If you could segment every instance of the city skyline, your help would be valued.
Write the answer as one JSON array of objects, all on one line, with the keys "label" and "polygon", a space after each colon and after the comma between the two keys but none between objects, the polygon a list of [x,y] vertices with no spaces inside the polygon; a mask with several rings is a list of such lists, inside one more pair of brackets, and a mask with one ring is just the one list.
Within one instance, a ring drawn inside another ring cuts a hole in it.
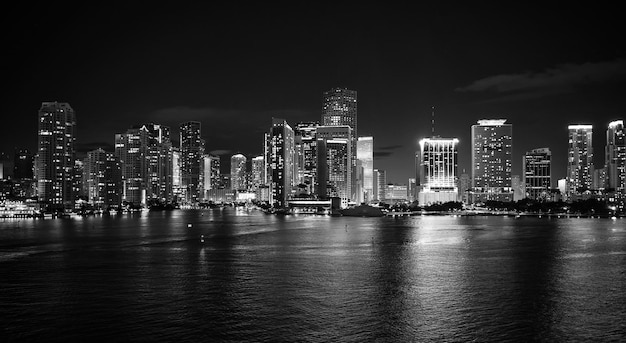
[{"label": "city skyline", "polygon": [[[359,92],[359,136],[374,136],[374,169],[385,170],[388,182],[404,184],[414,173],[414,157],[419,139],[431,136],[431,108],[435,107],[435,134],[459,139],[459,173],[470,172],[470,125],[483,118],[503,118],[513,125],[513,175],[522,175],[522,154],[535,148],[548,147],[552,152],[552,176],[558,179],[566,176],[568,124],[592,124],[596,152],[603,150],[607,123],[624,118],[625,106],[626,53],[614,35],[624,30],[614,11],[546,9],[540,13],[466,5],[448,8],[428,7],[409,17],[400,9],[360,6],[348,17],[330,13],[311,13],[307,17],[291,16],[286,8],[275,16],[286,20],[273,23],[269,11],[230,11],[222,8],[200,7],[193,11],[127,7],[92,12],[80,7],[73,20],[48,26],[45,19],[65,12],[63,6],[46,5],[15,15],[30,27],[11,35],[8,43],[10,92],[0,150],[12,153],[14,147],[35,150],[37,111],[42,101],[69,102],[77,113],[76,150],[82,154],[100,147],[112,152],[114,134],[143,123],[156,123],[174,128],[184,121],[201,121],[208,154],[218,152],[223,158],[239,152],[251,158],[262,153],[263,136],[272,117],[283,117],[291,125],[320,118],[322,111],[322,93],[334,87],[344,87]],[[594,162],[598,168],[604,165],[604,153],[595,153]],[[55,41],[48,50],[40,48]]]}]

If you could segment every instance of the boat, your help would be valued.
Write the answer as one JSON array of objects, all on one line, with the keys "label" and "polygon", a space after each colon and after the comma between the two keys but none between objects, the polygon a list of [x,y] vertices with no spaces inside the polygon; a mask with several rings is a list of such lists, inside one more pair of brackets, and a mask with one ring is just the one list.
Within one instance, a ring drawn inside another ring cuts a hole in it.
[{"label": "boat", "polygon": [[363,204],[350,208],[339,210],[342,216],[365,217],[381,217],[386,215],[381,208]]}]

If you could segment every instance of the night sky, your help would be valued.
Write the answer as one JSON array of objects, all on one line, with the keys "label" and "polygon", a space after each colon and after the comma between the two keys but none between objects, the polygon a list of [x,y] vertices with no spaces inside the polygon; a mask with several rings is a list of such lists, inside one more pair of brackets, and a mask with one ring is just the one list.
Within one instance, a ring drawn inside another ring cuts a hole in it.
[{"label": "night sky", "polygon": [[408,7],[357,4],[345,5],[303,2],[301,6],[276,7],[239,5],[192,6],[179,2],[159,9],[152,4],[107,4],[107,8],[93,5],[14,5],[5,9],[3,56],[9,60],[4,62],[5,107],[0,132],[0,151],[12,152],[13,147],[36,149],[37,112],[42,101],[69,102],[76,112],[78,127],[77,140],[80,153],[99,147],[112,151],[114,135],[136,124],[152,122],[171,126],[177,142],[178,124],[188,120],[200,120],[208,151],[223,155],[223,164],[237,151],[250,157],[262,153],[263,133],[269,130],[272,116],[285,118],[289,123],[320,120],[322,92],[337,86],[358,91],[358,134],[374,136],[375,168],[387,170],[388,181],[403,184],[414,175],[414,155],[419,139],[431,135],[431,106],[436,106],[436,135],[459,138],[459,172],[470,171],[470,126],[478,120],[502,118],[513,124],[513,174],[521,174],[522,153],[533,148],[549,147],[553,153],[553,181],[565,176],[568,123],[594,124],[595,163],[602,167],[606,125],[611,121],[626,117],[626,53],[624,12],[607,6],[600,9],[532,6],[524,3],[520,6],[490,7],[473,2],[458,6],[412,4]]}]

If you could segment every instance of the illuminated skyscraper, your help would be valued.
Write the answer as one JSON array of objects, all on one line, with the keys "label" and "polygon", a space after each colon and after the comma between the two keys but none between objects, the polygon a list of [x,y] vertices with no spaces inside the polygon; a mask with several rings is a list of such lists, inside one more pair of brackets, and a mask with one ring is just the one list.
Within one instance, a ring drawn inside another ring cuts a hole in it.
[{"label": "illuminated skyscraper", "polygon": [[204,192],[203,197],[205,200],[209,198],[209,191],[213,190],[218,189],[221,183],[220,168],[220,157],[208,154],[204,154],[202,158],[202,183]]},{"label": "illuminated skyscraper", "polygon": [[296,125],[294,132],[295,136],[295,154],[297,170],[296,175],[297,183],[307,185],[307,193],[315,193],[317,181],[317,127],[319,127],[319,122],[301,122]]},{"label": "illuminated skyscraper", "polygon": [[[319,196],[336,196],[340,197],[346,201],[357,200],[354,173],[356,169],[353,159],[357,155],[352,153],[353,145],[353,131],[351,127],[346,125],[340,126],[321,126],[317,128],[318,150],[318,154],[321,150],[320,145],[324,140],[325,163],[318,158],[318,173],[322,168],[326,168],[324,177],[326,180],[326,193]],[[323,181],[318,177],[319,183]],[[325,188],[321,184],[320,189]]]},{"label": "illuminated skyscraper", "polygon": [[253,158],[251,162],[251,180],[252,188],[255,190],[261,186],[265,184],[265,174],[264,176],[265,171],[264,164],[265,166],[264,156],[260,155]]},{"label": "illuminated skyscraper", "polygon": [[[351,128],[350,147],[351,152],[350,163],[350,173],[349,180],[350,188],[347,195],[349,200],[355,201],[359,198],[356,193],[358,188],[356,183],[357,147],[358,128],[357,123],[357,92],[353,90],[349,90],[345,88],[334,88],[323,93],[322,116],[322,125],[326,127],[331,126],[347,126]],[[331,137],[342,139],[345,137]]]},{"label": "illuminated skyscraper", "polygon": [[607,130],[607,141],[605,151],[605,157],[607,173],[607,179],[608,187],[613,189],[618,193],[626,196],[626,141],[623,120],[618,120],[610,123]]},{"label": "illuminated skyscraper", "polygon": [[294,132],[284,119],[273,118],[270,133],[268,136],[269,142],[268,146],[269,165],[271,176],[271,202],[274,207],[278,208],[282,208],[286,207],[294,184],[294,158],[295,154],[294,141]]},{"label": "illuminated skyscraper", "polygon": [[373,200],[382,202],[386,200],[385,198],[385,194],[387,182],[386,175],[386,170],[374,169],[373,176],[373,182],[374,196]]},{"label": "illuminated skyscraper", "polygon": [[173,165],[173,148],[170,133],[170,128],[162,125],[150,123],[145,125],[148,134],[146,144],[146,174],[145,181],[147,198],[165,203],[173,201],[173,180],[174,176]]},{"label": "illuminated skyscraper", "polygon": [[46,203],[46,207],[53,210],[64,209],[73,209],[74,197],[72,190],[73,170],[75,158],[75,128],[76,124],[75,113],[68,103],[48,102],[43,102],[39,111],[38,126],[38,144],[35,170],[36,174],[39,201]]},{"label": "illuminated skyscraper", "polygon": [[551,186],[551,153],[549,148],[542,148],[532,150],[526,153],[523,158],[524,174],[523,173],[524,180],[523,181],[526,197],[535,200],[545,200],[549,199]]},{"label": "illuminated skyscraper", "polygon": [[364,193],[365,194],[364,199],[365,202],[370,202],[373,198],[373,164],[373,137],[358,137],[357,144],[357,159],[361,161],[361,163],[363,170],[363,176],[362,180]]},{"label": "illuminated skyscraper", "polygon": [[477,201],[482,202],[487,200],[508,201],[513,201],[513,194],[511,186],[512,156],[512,124],[506,124],[506,119],[497,119],[495,120],[479,120],[477,124],[471,127],[472,145],[472,201]]},{"label": "illuminated skyscraper", "polygon": [[418,201],[420,205],[427,205],[435,203],[441,203],[457,201],[458,197],[457,179],[458,157],[457,147],[459,142],[457,138],[445,138],[433,137],[423,139],[419,141],[420,148],[418,153],[419,159],[419,167],[417,176],[419,179]]},{"label": "illuminated skyscraper", "polygon": [[193,204],[198,202],[201,190],[201,160],[204,153],[204,141],[201,137],[201,123],[197,121],[190,121],[180,124],[180,162],[181,184],[181,189],[183,201],[188,204]]},{"label": "illuminated skyscraper", "polygon": [[592,135],[592,125],[568,125],[569,135],[568,157],[567,172],[567,195],[569,196],[580,192],[592,188],[593,174],[593,158]]},{"label": "illuminated skyscraper", "polygon": [[146,182],[148,173],[147,170],[147,152],[149,133],[145,126],[131,128],[124,133],[115,135],[115,154],[121,162],[122,188],[122,200],[132,204],[135,206],[146,205]]},{"label": "illuminated skyscraper", "polygon": [[121,197],[122,183],[121,166],[118,158],[112,153],[107,152],[102,149],[89,151],[83,162],[83,187],[88,201],[94,208],[99,209],[118,208],[122,201]]},{"label": "illuminated skyscraper", "polygon": [[231,173],[231,190],[247,190],[247,170],[246,166],[247,162],[247,158],[241,154],[236,154],[231,157],[230,175]]}]

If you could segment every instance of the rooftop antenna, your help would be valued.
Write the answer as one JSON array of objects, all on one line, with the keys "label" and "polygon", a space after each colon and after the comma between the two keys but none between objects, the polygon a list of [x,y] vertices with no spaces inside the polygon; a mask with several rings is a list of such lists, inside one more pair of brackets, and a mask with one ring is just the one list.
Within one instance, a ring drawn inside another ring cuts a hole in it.
[{"label": "rooftop antenna", "polygon": [[432,117],[431,121],[432,137],[435,137],[435,106],[432,106]]}]

